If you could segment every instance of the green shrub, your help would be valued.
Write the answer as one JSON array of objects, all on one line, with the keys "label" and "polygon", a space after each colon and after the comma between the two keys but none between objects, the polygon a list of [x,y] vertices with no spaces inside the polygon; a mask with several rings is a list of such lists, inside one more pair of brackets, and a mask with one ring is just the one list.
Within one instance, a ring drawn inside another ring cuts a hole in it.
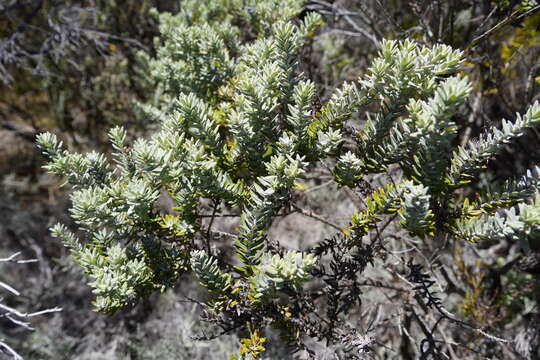
[{"label": "green shrub", "polygon": [[[454,146],[458,130],[455,120],[472,89],[466,77],[454,75],[463,61],[461,52],[442,45],[428,48],[411,41],[385,41],[366,74],[353,83],[345,83],[318,109],[316,85],[301,72],[300,52],[321,24],[321,17],[311,12],[295,19],[301,10],[301,1],[202,2],[184,1],[179,15],[161,15],[162,42],[155,59],[146,61],[161,93],[158,107],[145,106],[146,115],[159,120],[161,127],[154,135],[128,143],[126,131],[119,127],[110,130],[113,163],[99,153],[78,154],[65,151],[56,136],[48,133],[38,135],[38,143],[50,160],[46,169],[64,178],[73,188],[71,215],[81,230],[76,235],[60,224],[53,227],[53,234],[63,241],[92,280],[97,310],[111,313],[155,291],[163,291],[192,271],[209,293],[204,302],[210,320],[228,331],[238,330],[241,335],[240,357],[260,357],[265,347],[264,329],[272,325],[294,349],[315,356],[308,338],[340,345],[357,356],[375,345],[367,332],[357,332],[345,319],[356,305],[360,276],[383,246],[371,237],[383,222],[384,215],[391,215],[410,236],[444,246],[447,241],[512,239],[520,242],[525,250],[539,231],[540,198],[537,169],[475,198],[464,197],[462,189],[476,179],[489,161],[504,146],[540,122],[540,105],[536,103],[514,122],[504,121],[500,129],[493,128],[462,146]],[[349,187],[357,196],[367,189],[366,175],[400,170],[402,181],[373,189],[350,219],[350,226],[331,239],[319,239],[306,251],[291,250],[267,236],[275,218],[297,211],[325,221],[312,212],[298,208],[294,202],[310,173],[321,167],[327,168],[339,187]],[[411,259],[407,285],[419,302],[452,320],[431,288],[433,283]],[[215,219],[231,215],[241,218],[235,233],[214,230]],[[431,351],[437,351],[437,345],[428,339]]]}]

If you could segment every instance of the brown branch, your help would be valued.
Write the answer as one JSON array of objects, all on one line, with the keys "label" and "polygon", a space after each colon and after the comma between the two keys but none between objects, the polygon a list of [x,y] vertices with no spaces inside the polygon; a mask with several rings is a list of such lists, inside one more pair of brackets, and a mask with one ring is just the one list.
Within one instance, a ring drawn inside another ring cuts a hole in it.
[{"label": "brown branch", "polygon": [[525,12],[519,15],[521,11],[519,10],[514,11],[511,15],[488,30],[482,34],[473,39],[469,45],[465,48],[465,52],[469,51],[478,45],[482,41],[512,21],[518,20],[529,15],[530,14],[540,9],[540,5],[537,5]]},{"label": "brown branch", "polygon": [[317,214],[313,213],[313,211],[309,211],[301,208],[296,205],[292,204],[292,207],[296,210],[301,214],[308,217],[315,219],[327,225],[332,227],[337,230],[341,232],[342,228]]}]

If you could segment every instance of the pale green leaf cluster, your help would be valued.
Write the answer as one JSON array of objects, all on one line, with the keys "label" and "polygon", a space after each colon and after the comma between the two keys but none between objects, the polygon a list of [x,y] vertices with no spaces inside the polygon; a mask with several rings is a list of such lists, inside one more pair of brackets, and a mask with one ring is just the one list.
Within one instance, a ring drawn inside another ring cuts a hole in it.
[{"label": "pale green leaf cluster", "polygon": [[529,239],[536,239],[540,234],[540,193],[536,192],[530,201],[526,203],[520,203],[515,207],[498,212],[491,216],[485,215],[477,217],[471,220],[457,222],[457,233],[468,241],[507,239],[520,241],[525,250],[529,251]]},{"label": "pale green leaf cluster", "polygon": [[[71,250],[74,257],[92,279],[89,285],[93,287],[96,298],[94,304],[97,309],[107,311],[135,303],[143,294],[147,285],[151,280],[152,274],[151,270],[142,259],[128,255],[128,251],[133,251],[116,243],[107,248],[96,246],[82,245],[75,236],[62,225],[58,224],[51,229],[53,236],[60,238]],[[109,241],[107,232],[101,232],[94,238],[95,244]]]},{"label": "pale green leaf cluster", "polygon": [[528,171],[523,175],[516,178],[511,178],[500,184],[492,184],[481,194],[477,200],[470,201],[466,198],[463,205],[463,211],[465,215],[475,216],[481,214],[491,214],[499,209],[506,208],[527,200],[536,192],[540,190],[540,168],[536,167]]},{"label": "pale green leaf cluster", "polygon": [[279,155],[281,156],[272,156],[269,163],[266,164],[268,175],[259,178],[253,185],[249,195],[250,200],[247,204],[245,211],[242,215],[239,235],[235,243],[236,250],[239,257],[243,264],[243,267],[237,267],[245,272],[252,272],[249,267],[259,264],[263,251],[266,238],[266,231],[269,227],[274,216],[288,198],[290,190],[299,174],[303,172],[302,167],[304,164],[300,158],[292,158],[289,156]]},{"label": "pale green leaf cluster", "polygon": [[427,232],[431,232],[432,228],[433,214],[430,208],[430,199],[431,197],[428,192],[428,188],[422,185],[412,185],[407,188],[408,191],[403,194],[403,204],[398,214],[402,220],[400,224],[412,234],[422,236]]},{"label": "pale green leaf cluster", "polygon": [[91,152],[84,155],[69,152],[63,149],[63,143],[57,139],[54,134],[47,133],[39,134],[38,143],[44,149],[50,161],[45,167],[50,172],[63,176],[66,182],[75,188],[90,186],[100,186],[108,181],[108,173],[109,169],[104,156],[95,152]]},{"label": "pale green leaf cluster", "polygon": [[488,159],[498,153],[504,146],[514,139],[523,135],[526,129],[534,126],[540,123],[540,104],[536,101],[527,111],[524,116],[518,114],[515,122],[511,122],[503,119],[501,129],[493,128],[490,129],[476,140],[471,141],[464,147],[459,147],[454,153],[452,159],[452,165],[450,171],[450,177],[455,184],[465,183],[469,181],[482,169],[485,168],[485,164]]},{"label": "pale green leaf cluster", "polygon": [[304,282],[309,279],[309,271],[316,263],[317,259],[311,254],[305,254],[290,251],[281,256],[276,254],[272,256],[268,254],[262,259],[261,264],[257,266],[251,279],[251,288],[254,297],[258,299],[267,297],[271,298],[276,296],[279,291],[287,287],[298,292]]}]

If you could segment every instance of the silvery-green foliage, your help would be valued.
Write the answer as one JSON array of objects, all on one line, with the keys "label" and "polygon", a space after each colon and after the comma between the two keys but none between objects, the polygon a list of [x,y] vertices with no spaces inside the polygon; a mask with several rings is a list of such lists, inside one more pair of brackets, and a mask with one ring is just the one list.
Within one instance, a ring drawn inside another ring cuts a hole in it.
[{"label": "silvery-green foliage", "polygon": [[[540,106],[536,103],[514,123],[503,121],[501,130],[490,128],[482,136],[455,150],[453,145],[458,129],[455,120],[472,89],[466,77],[453,75],[463,61],[461,52],[444,45],[429,48],[410,41],[382,41],[379,55],[359,81],[343,84],[320,109],[316,109],[317,87],[300,70],[300,51],[322,21],[319,15],[307,14],[302,21],[292,18],[301,11],[302,1],[184,1],[179,15],[161,14],[161,42],[155,59],[148,59],[149,71],[159,90],[158,101],[145,107],[147,115],[158,121],[160,128],[150,137],[129,141],[123,128],[110,129],[113,165],[105,156],[95,153],[83,155],[66,152],[53,134],[40,134],[37,142],[49,159],[48,170],[64,178],[73,186],[71,215],[80,230],[76,235],[60,224],[53,228],[91,278],[98,310],[111,312],[153,291],[170,287],[180,275],[192,270],[211,295],[206,303],[224,329],[231,325],[251,330],[251,342],[262,341],[253,330],[272,323],[299,347],[301,335],[312,333],[311,310],[323,305],[312,299],[342,295],[328,294],[332,287],[346,288],[351,278],[324,278],[325,251],[287,252],[267,236],[275,218],[290,209],[299,179],[321,164],[329,168],[337,184],[355,189],[367,174],[384,172],[390,165],[402,169],[403,181],[375,189],[351,218],[349,228],[344,230],[343,259],[353,259],[364,239],[386,215],[397,214],[409,235],[439,239],[441,235],[472,240],[505,236],[522,239],[538,234],[538,198],[537,192],[538,170],[530,172],[479,198],[461,200],[457,190],[476,177],[489,158],[526,129],[540,122]],[[234,233],[215,233],[212,225],[222,206],[239,213],[240,225]],[[217,234],[221,245],[235,251],[233,261],[214,249]],[[288,311],[283,299],[303,297],[294,315]],[[356,269],[349,260],[335,264],[334,273],[350,271],[340,266]],[[329,342],[343,341],[334,330],[326,332]],[[309,281],[318,289],[301,297]],[[345,122],[357,123],[351,137]],[[249,31],[239,31],[242,22]],[[164,209],[165,200],[174,205]]]},{"label": "silvery-green foliage", "polygon": [[335,175],[339,180],[341,184],[348,185],[353,185],[361,179],[363,175],[363,164],[359,158],[354,154],[349,151],[348,152],[340,156],[334,171],[335,171]]},{"label": "silvery-green foliage", "polygon": [[223,273],[217,266],[217,259],[210,257],[206,252],[199,250],[191,252],[191,268],[200,280],[202,285],[206,287],[209,291],[216,292],[226,291],[231,285],[231,275]]},{"label": "silvery-green foliage", "polygon": [[461,221],[457,223],[458,232],[461,236],[470,241],[477,241],[485,239],[497,240],[498,239],[508,239],[521,241],[524,248],[528,251],[529,243],[528,239],[536,238],[539,234],[540,230],[540,193],[536,192],[528,203],[520,203],[515,207],[497,212],[492,216],[485,215],[466,221]]},{"label": "silvery-green foliage", "polygon": [[84,155],[69,152],[63,149],[63,143],[57,140],[55,135],[48,133],[40,134],[40,144],[47,148],[47,154],[50,160],[48,165],[44,166],[47,170],[53,173],[62,174],[68,183],[75,188],[96,185],[100,185],[107,182],[108,170],[109,170],[104,156],[95,152],[91,152]]},{"label": "silvery-green foliage", "polygon": [[452,159],[452,165],[450,171],[450,176],[453,182],[457,184],[469,181],[476,175],[478,171],[484,168],[487,160],[501,150],[501,148],[512,140],[522,135],[527,128],[530,128],[540,123],[540,104],[536,101],[527,111],[524,116],[518,114],[515,122],[511,122],[503,119],[500,129],[492,128],[479,136],[478,140],[473,140],[463,147],[460,146],[454,153]]},{"label": "silvery-green foliage", "polygon": [[266,164],[268,175],[260,177],[253,185],[249,195],[250,200],[246,205],[246,209],[242,215],[239,235],[235,244],[238,255],[244,266],[238,268],[249,273],[253,271],[249,267],[259,264],[263,249],[266,237],[266,231],[270,224],[273,217],[288,198],[290,190],[299,174],[304,171],[300,168],[305,165],[300,158],[293,159],[289,156],[280,155],[271,157],[270,162]]},{"label": "silvery-green foliage", "polygon": [[499,184],[492,184],[480,194],[478,199],[469,203],[467,199],[464,204],[465,213],[473,215],[477,215],[481,213],[492,213],[499,209],[508,207],[519,203],[533,196],[536,191],[540,188],[540,168],[536,166],[533,170],[529,170],[523,175],[516,178],[510,178]]},{"label": "silvery-green foliage", "polygon": [[430,196],[428,193],[428,188],[422,185],[412,185],[407,188],[408,191],[403,194],[403,204],[398,214],[402,220],[401,225],[411,233],[417,235],[422,236],[426,231],[430,231],[430,223],[433,217],[433,213],[430,209]]},{"label": "silvery-green foliage", "polygon": [[298,252],[291,252],[291,251],[282,256],[278,254],[271,256],[267,253],[255,270],[251,281],[253,286],[254,297],[259,298],[266,296],[272,297],[276,296],[277,292],[287,287],[295,291],[299,291],[303,282],[309,279],[309,271],[315,264],[317,260],[312,254],[302,254]]}]

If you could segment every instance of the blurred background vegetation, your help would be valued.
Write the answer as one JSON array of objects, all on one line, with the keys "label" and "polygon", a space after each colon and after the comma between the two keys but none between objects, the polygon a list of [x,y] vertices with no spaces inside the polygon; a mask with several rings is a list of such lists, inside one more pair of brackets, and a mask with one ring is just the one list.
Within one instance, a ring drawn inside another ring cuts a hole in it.
[{"label": "blurred background vegetation", "polygon": [[[0,8],[0,258],[22,250],[24,257],[40,259],[38,263],[24,264],[1,263],[0,281],[17,285],[23,296],[4,298],[7,304],[22,311],[60,306],[64,311],[33,319],[34,332],[30,332],[0,318],[0,337],[29,359],[225,359],[237,350],[238,339],[233,335],[220,337],[210,342],[195,341],[191,337],[206,331],[205,325],[197,322],[199,309],[186,299],[197,288],[187,281],[179,285],[184,295],[174,292],[152,296],[142,303],[111,316],[91,312],[92,295],[80,271],[67,256],[67,251],[48,234],[48,227],[58,221],[69,223],[66,193],[58,188],[58,180],[50,177],[41,168],[43,160],[34,144],[35,135],[42,131],[54,131],[72,150],[106,149],[106,130],[115,125],[125,125],[132,137],[143,135],[153,127],[152,121],[141,115],[138,104],[152,101],[160,95],[149,79],[141,51],[152,56],[159,23],[149,10],[176,12],[183,6],[179,0],[1,0]],[[459,142],[463,143],[503,118],[512,119],[540,96],[540,10],[536,1],[440,0],[315,0],[306,2],[305,9],[323,14],[326,24],[303,52],[302,69],[316,83],[322,102],[344,81],[355,81],[365,70],[383,38],[399,39],[410,38],[427,45],[443,43],[463,50],[468,60],[462,72],[471,78],[474,88],[468,107],[457,121],[461,126]],[[540,344],[539,335],[530,335],[531,324],[540,324],[533,278],[540,272],[539,265],[517,266],[515,248],[509,244],[487,244],[474,249],[467,244],[455,244],[449,255],[454,284],[447,279],[449,292],[456,292],[455,309],[470,323],[483,328],[514,328],[515,339]],[[540,137],[537,130],[533,130],[489,163],[490,175],[470,187],[471,194],[489,185],[491,181],[522,173],[540,160]],[[506,355],[518,359],[535,358],[531,347],[516,343],[515,349]],[[274,232],[294,232],[306,218],[294,218],[281,223]],[[321,202],[339,204],[342,200],[330,197],[323,186],[312,195]],[[314,233],[330,236],[333,232],[314,222],[310,233],[297,236],[308,238]],[[270,349],[264,356],[276,359],[290,358],[285,349]],[[350,210],[331,205],[337,217]]]}]

